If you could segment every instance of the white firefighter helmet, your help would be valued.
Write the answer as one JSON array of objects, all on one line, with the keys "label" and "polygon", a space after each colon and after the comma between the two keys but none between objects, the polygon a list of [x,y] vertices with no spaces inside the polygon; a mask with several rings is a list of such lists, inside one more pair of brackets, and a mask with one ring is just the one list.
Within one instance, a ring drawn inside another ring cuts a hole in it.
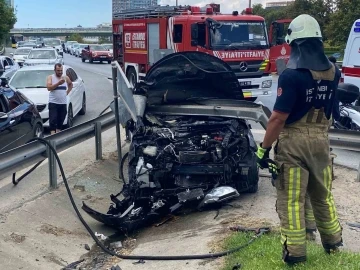
[{"label": "white firefighter helmet", "polygon": [[286,37],[285,36],[285,40],[289,45],[294,40],[304,38],[322,38],[322,35],[320,27],[316,19],[311,16],[306,14],[302,14],[293,19],[289,26]]}]

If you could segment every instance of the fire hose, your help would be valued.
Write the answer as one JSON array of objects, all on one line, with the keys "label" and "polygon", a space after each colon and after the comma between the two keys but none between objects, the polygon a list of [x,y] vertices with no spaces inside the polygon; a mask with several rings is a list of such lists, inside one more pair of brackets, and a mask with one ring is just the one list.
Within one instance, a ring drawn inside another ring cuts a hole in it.
[{"label": "fire hose", "polygon": [[[54,155],[59,167],[69,198],[74,209],[79,219],[88,232],[95,242],[103,251],[112,256],[117,257],[121,259],[136,260],[158,260],[162,261],[177,260],[189,260],[208,259],[217,258],[229,255],[238,251],[248,246],[252,243],[258,238],[264,234],[270,232],[270,228],[262,228],[256,229],[244,230],[238,229],[242,227],[234,227],[229,229],[236,231],[254,231],[255,235],[246,243],[232,249],[223,252],[215,253],[194,255],[166,256],[135,255],[124,255],[118,254],[113,251],[109,250],[97,237],[93,231],[83,218],[74,200],[60,159],[55,149],[49,142],[44,139],[40,138],[35,138],[29,141],[38,141],[48,146],[50,150]],[[13,179],[16,183],[16,184],[22,179],[33,171],[33,170],[41,164],[37,164],[26,173],[17,181]]]}]

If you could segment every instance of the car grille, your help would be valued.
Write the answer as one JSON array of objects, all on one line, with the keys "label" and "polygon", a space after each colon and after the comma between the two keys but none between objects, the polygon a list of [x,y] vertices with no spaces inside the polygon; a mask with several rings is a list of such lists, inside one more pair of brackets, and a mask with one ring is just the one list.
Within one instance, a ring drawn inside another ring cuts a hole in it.
[{"label": "car grille", "polygon": [[[252,61],[240,61],[228,62],[228,63],[238,79],[247,78],[259,78],[263,76],[264,70],[262,66],[264,62],[263,60],[256,60]],[[240,68],[240,63],[242,62],[246,62],[247,66],[247,70],[243,72]]]},{"label": "car grille", "polygon": [[36,106],[38,111],[41,112],[46,108],[46,104],[37,104]]}]

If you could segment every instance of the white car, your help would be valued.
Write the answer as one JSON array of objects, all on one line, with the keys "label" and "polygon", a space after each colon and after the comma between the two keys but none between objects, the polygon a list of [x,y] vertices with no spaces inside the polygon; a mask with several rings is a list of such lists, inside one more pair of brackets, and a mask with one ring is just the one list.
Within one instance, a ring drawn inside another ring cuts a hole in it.
[{"label": "white car", "polygon": [[77,48],[78,48],[80,44],[79,43],[75,43],[71,45],[70,48],[70,53],[71,55],[75,55],[75,52]]},{"label": "white car", "polygon": [[79,44],[79,45],[75,50],[75,56],[77,57],[81,57],[82,55],[82,50],[86,47],[90,45],[88,44]]},{"label": "white car", "polygon": [[[49,92],[46,86],[46,80],[48,75],[54,74],[54,66],[50,65],[39,65],[35,66],[24,67],[15,73],[9,82],[9,85],[15,88],[26,96],[35,103],[42,119],[45,127],[49,127],[49,112],[48,108]],[[78,115],[84,115],[86,112],[86,88],[84,82],[74,70],[72,67],[64,65],[63,68],[63,74],[67,75],[73,83],[73,88],[67,97],[67,115],[63,124],[67,127],[72,127],[73,125],[74,117]]]},{"label": "white car", "polygon": [[17,49],[16,49],[14,53],[10,53],[10,55],[15,62],[18,63],[20,67],[22,67],[25,60],[25,59],[33,48],[31,47],[22,47]]},{"label": "white car", "polygon": [[61,43],[61,39],[51,38],[53,39],[44,39],[43,41],[45,46],[47,47],[51,47],[55,49],[56,49],[56,50],[59,55],[63,56],[63,49]]},{"label": "white car", "polygon": [[65,51],[66,53],[70,53],[70,45],[74,44],[75,43],[79,43],[76,41],[67,41],[65,44]]},{"label": "white car", "polygon": [[25,60],[23,66],[31,66],[35,65],[48,64],[52,66],[52,68],[55,63],[59,63],[64,64],[63,57],[64,56],[59,55],[56,49],[46,47],[44,48],[36,48],[31,50],[29,54],[25,58]]}]

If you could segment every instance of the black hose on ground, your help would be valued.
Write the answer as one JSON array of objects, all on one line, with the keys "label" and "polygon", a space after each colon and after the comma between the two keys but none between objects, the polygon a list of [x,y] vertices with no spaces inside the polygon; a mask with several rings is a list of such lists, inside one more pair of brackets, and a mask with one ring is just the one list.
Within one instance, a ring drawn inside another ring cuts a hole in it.
[{"label": "black hose on ground", "polygon": [[69,198],[74,209],[79,219],[95,242],[102,250],[108,254],[122,259],[137,260],[167,260],[165,261],[174,260],[188,260],[207,259],[223,257],[236,252],[248,246],[265,232],[261,231],[253,237],[246,243],[233,249],[222,252],[209,254],[192,255],[172,256],[159,256],[137,255],[124,255],[118,254],[110,250],[97,238],[95,234],[90,227],[85,221],[76,205],[70,189],[68,183],[61,161],[55,149],[49,142],[44,139],[40,138],[35,138],[29,142],[38,141],[48,146],[50,150],[54,155],[59,167]]},{"label": "black hose on ground", "polygon": [[12,178],[12,182],[15,186],[23,179],[28,175],[34,171],[45,159],[38,162],[38,163],[33,166],[30,170],[25,173],[20,177],[16,180],[16,172],[13,173]]}]

